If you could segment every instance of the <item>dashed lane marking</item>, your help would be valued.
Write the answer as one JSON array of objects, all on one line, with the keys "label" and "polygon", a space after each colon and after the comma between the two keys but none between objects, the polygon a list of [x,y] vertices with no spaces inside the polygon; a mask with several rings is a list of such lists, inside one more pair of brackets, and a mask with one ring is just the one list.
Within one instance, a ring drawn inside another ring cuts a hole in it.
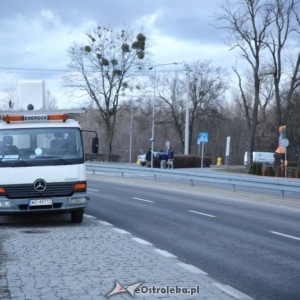
[{"label": "dashed lane marking", "polygon": [[298,237],[293,236],[289,235],[274,231],[270,231],[271,233],[282,236],[293,239],[298,240],[300,241],[300,238]]},{"label": "dashed lane marking", "polygon": [[151,203],[154,203],[154,201],[152,201],[140,198],[133,197],[134,201],[135,200]]},{"label": "dashed lane marking", "polygon": [[192,210],[189,210],[187,211],[195,214],[198,214],[209,217],[213,218],[216,217],[216,216],[204,213]]}]

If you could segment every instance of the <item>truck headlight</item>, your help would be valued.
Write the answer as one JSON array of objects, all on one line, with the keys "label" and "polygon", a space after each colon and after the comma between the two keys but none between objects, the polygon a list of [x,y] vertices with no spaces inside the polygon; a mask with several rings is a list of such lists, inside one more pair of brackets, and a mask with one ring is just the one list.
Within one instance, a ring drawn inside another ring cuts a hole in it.
[{"label": "truck headlight", "polygon": [[11,206],[11,202],[9,201],[0,201],[0,207],[10,207]]},{"label": "truck headlight", "polygon": [[87,202],[87,198],[85,197],[73,197],[75,198],[71,198],[69,199],[70,203],[74,204],[85,203]]}]

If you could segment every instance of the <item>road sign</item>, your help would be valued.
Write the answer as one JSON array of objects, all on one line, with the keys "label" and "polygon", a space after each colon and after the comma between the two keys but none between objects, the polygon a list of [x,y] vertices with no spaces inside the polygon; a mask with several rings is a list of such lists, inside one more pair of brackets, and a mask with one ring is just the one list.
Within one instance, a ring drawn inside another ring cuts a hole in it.
[{"label": "road sign", "polygon": [[281,145],[282,143],[283,147],[288,147],[289,145],[289,140],[286,138],[282,138],[281,141]]},{"label": "road sign", "polygon": [[200,132],[199,135],[199,139],[200,143],[207,143],[208,141],[208,133],[204,132]]}]

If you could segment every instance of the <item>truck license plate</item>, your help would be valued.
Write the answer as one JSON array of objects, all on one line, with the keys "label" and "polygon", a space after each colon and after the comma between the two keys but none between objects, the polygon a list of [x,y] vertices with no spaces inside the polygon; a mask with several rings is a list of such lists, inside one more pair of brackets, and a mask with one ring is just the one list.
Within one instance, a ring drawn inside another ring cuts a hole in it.
[{"label": "truck license plate", "polygon": [[33,206],[46,205],[52,205],[52,199],[31,199],[29,202],[29,206]]}]

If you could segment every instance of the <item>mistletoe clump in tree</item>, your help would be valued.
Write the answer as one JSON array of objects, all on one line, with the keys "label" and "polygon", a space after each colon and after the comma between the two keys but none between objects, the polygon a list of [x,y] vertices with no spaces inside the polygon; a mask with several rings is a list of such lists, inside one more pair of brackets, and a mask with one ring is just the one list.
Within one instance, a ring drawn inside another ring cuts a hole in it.
[{"label": "mistletoe clump in tree", "polygon": [[143,68],[143,61],[145,57],[146,39],[145,35],[141,33],[135,35],[130,31],[121,30],[120,32],[116,32],[108,28],[99,26],[86,35],[88,39],[87,44],[83,46],[75,43],[70,47],[69,52],[70,62],[69,66],[73,72],[64,77],[64,85],[68,87],[81,91],[85,91],[90,97],[97,108],[101,118],[99,120],[104,122],[106,129],[105,153],[112,154],[112,145],[119,101],[119,97],[129,85],[130,78],[135,70],[139,70]]}]

